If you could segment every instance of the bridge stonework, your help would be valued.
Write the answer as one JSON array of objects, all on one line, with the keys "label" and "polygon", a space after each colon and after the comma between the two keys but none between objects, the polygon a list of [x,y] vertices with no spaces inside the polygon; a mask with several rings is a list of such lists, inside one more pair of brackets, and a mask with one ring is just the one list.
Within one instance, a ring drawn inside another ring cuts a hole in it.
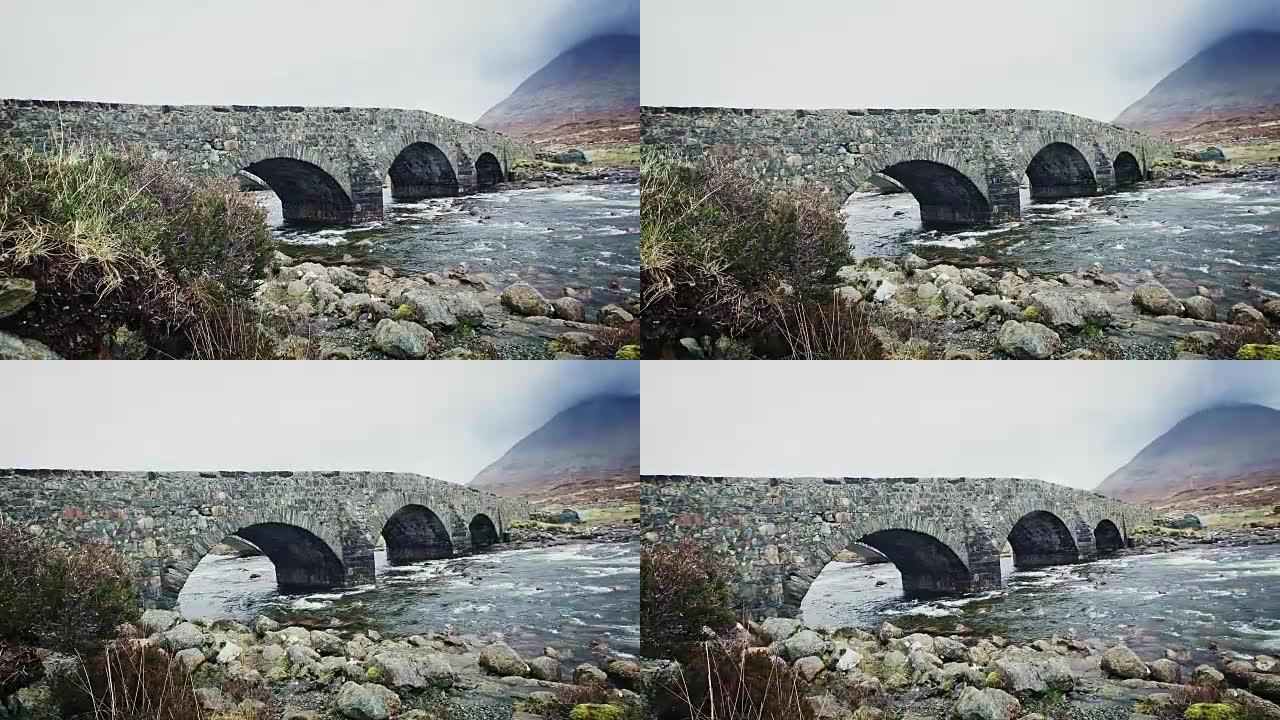
[{"label": "bridge stonework", "polygon": [[991,224],[1018,220],[1022,214],[1019,190],[1024,174],[1029,177],[1034,200],[1101,194],[1146,178],[1154,160],[1174,153],[1171,142],[1058,111],[965,109],[862,109],[786,110],[644,107],[642,111],[642,139],[646,151],[660,150],[688,158],[713,157],[772,183],[784,184],[806,181],[826,187],[840,204],[876,174],[888,176],[909,190],[920,203],[923,223],[940,227]]},{"label": "bridge stonework", "polygon": [[645,476],[642,491],[642,529],[645,542],[667,545],[689,538],[704,544],[723,557],[734,574],[734,584],[744,608],[761,615],[796,615],[811,583],[834,556],[857,542],[883,553],[901,572],[905,595],[918,598],[1001,587],[1000,553],[1007,539],[1013,547],[1015,566],[1031,567],[1087,560],[1126,546],[1133,528],[1153,523],[1155,511],[1081,490],[1036,480],[987,478],[736,478],[680,476]]},{"label": "bridge stonework", "polygon": [[118,548],[139,571],[143,606],[171,608],[191,571],[216,543],[233,534],[258,546],[272,561],[282,590],[313,590],[374,582],[374,549],[380,534],[387,540],[389,561],[463,555],[504,538],[510,522],[530,516],[526,502],[490,495],[456,484],[411,474],[376,472],[136,472],[4,469],[0,471],[0,517],[67,543],[106,541]]},{"label": "bridge stonework", "polygon": [[46,149],[51,143],[80,140],[137,151],[189,174],[229,177],[244,170],[264,180],[281,198],[286,220],[331,223],[357,222],[383,218],[383,180],[390,174],[395,198],[410,199],[486,190],[509,178],[515,161],[533,156],[531,144],[426,111],[351,107],[142,105],[72,101],[2,99],[0,103],[0,140]]}]

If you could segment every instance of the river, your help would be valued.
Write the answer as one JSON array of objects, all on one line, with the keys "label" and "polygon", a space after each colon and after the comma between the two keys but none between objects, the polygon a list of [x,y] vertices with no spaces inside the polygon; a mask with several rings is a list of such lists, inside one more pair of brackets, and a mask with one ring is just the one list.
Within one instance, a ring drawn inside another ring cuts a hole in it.
[{"label": "river", "polygon": [[444,630],[447,624],[460,633],[502,633],[507,643],[527,657],[541,655],[545,645],[571,650],[580,663],[592,641],[601,640],[613,651],[634,655],[639,652],[639,544],[583,543],[546,548],[500,551],[394,567],[387,564],[384,551],[376,552],[377,584],[325,593],[282,595],[277,591],[273,566],[267,558],[206,557],[189,578],[178,599],[184,616],[213,619],[226,618],[249,622],[262,613],[280,622],[327,628],[336,619],[339,627],[352,630],[375,629],[395,637]]},{"label": "river", "polygon": [[1149,269],[1178,297],[1194,296],[1197,284],[1221,288],[1230,304],[1258,299],[1242,285],[1246,275],[1269,297],[1280,297],[1280,182],[1246,178],[1193,186],[1136,189],[1108,195],[1032,204],[1028,189],[1022,189],[1023,221],[986,229],[947,232],[921,229],[918,204],[910,194],[857,193],[844,205],[847,231],[858,259],[873,256],[896,257],[911,251],[933,261],[973,266],[984,255],[1006,268],[1023,267],[1037,274],[1059,274],[1101,263],[1106,271],[1132,278]]},{"label": "river", "polygon": [[1243,547],[1206,546],[1172,553],[1121,556],[1097,561],[1025,571],[1013,571],[1011,557],[1002,560],[1007,585],[1003,590],[950,599],[911,602],[901,597],[900,575],[892,565],[829,564],[812,586],[801,607],[805,621],[814,627],[875,626],[886,620],[906,629],[948,629],[961,622],[983,635],[997,634],[1021,643],[1074,632],[1083,638],[1122,639],[1143,658],[1162,657],[1163,648],[1181,648],[1191,651],[1194,664],[1214,661],[1208,645],[1215,642],[1219,650],[1238,655],[1280,654],[1280,605],[1276,601],[1276,585],[1280,578],[1280,545]]},{"label": "river", "polygon": [[592,290],[583,303],[594,308],[621,301],[640,290],[639,245],[640,193],[637,183],[585,183],[548,188],[519,189],[401,203],[393,200],[388,189],[384,191],[385,220],[350,227],[317,229],[285,225],[277,196],[270,192],[254,193],[268,211],[268,221],[274,228],[283,252],[295,256],[336,262],[349,253],[364,267],[389,266],[397,271],[418,274],[443,273],[464,262],[473,272],[490,276],[501,287],[523,278],[550,298],[562,296],[565,285]]}]

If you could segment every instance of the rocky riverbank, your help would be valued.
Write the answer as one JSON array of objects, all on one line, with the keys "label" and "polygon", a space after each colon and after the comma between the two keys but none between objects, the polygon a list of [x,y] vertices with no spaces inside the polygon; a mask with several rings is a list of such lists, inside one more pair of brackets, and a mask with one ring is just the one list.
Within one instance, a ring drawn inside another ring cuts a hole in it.
[{"label": "rocky riverbank", "polygon": [[[542,655],[525,659],[495,635],[483,637],[446,631],[391,639],[372,631],[351,633],[336,629],[285,627],[262,615],[250,626],[238,622],[185,619],[173,611],[148,610],[137,625],[122,625],[118,642],[158,649],[187,668],[200,706],[209,716],[227,720],[281,718],[285,720],[490,719],[572,718],[576,720],[620,720],[638,716],[639,697],[633,690],[640,677],[639,665],[630,658],[614,655],[601,645],[590,648],[546,647]],[[54,706],[48,681],[17,693],[27,712],[38,718]],[[44,661],[50,679],[77,669],[76,659],[51,654]]]},{"label": "rocky riverbank", "polygon": [[[999,636],[981,637],[959,625],[952,633],[907,632],[887,622],[873,630],[847,628],[831,631],[813,628],[796,619],[772,618],[738,627],[734,636],[711,641],[743,650],[745,655],[765,658],[776,668],[790,670],[809,715],[817,720],[941,720],[1014,720],[1102,719],[1153,720],[1178,717],[1193,720],[1280,718],[1280,663],[1270,656],[1243,658],[1223,655],[1215,665],[1187,666],[1191,655],[1183,648],[1167,648],[1162,657],[1142,658],[1121,643],[1097,638],[1057,636],[1020,644]],[[646,670],[660,686],[673,687],[682,670],[666,661],[646,664]]]}]

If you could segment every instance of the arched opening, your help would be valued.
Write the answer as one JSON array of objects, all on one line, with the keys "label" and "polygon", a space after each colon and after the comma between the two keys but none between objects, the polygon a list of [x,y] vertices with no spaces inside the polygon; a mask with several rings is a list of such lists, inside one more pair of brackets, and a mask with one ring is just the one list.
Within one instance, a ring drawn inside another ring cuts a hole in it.
[{"label": "arched opening", "polygon": [[489,516],[482,514],[477,514],[469,523],[472,547],[477,549],[486,548],[501,541],[495,525]]},{"label": "arched opening", "polygon": [[244,168],[246,172],[264,181],[280,200],[285,222],[301,223],[347,224],[353,220],[353,204],[347,193],[329,173],[314,164],[290,158],[269,158],[254,163]]},{"label": "arched opening", "polygon": [[1058,516],[1046,511],[1033,511],[1022,516],[1009,532],[1008,539],[1013,549],[1015,568],[1030,568],[1072,563],[1078,561],[1079,553],[1075,540],[1067,526]]},{"label": "arched opening", "polygon": [[927,228],[945,228],[960,227],[989,223],[991,216],[991,206],[975,183],[963,173],[947,165],[930,161],[914,160],[894,164],[879,172],[895,181],[911,193],[919,204],[922,224]]},{"label": "arched opening", "polygon": [[405,506],[392,515],[383,526],[382,536],[386,543],[388,562],[394,565],[451,557],[453,553],[453,546],[446,527],[438,515],[427,507],[415,504]]},{"label": "arched opening", "polygon": [[956,553],[944,543],[930,535],[913,530],[889,529],[875,532],[860,538],[859,542],[869,546],[883,554],[895,566],[902,576],[903,595],[908,598],[924,598],[963,593],[971,589],[970,573]]},{"label": "arched opening", "polygon": [[392,197],[398,200],[416,200],[433,197],[443,197],[457,194],[459,187],[456,173],[446,154],[433,143],[417,142],[406,147],[397,155],[389,170]]},{"label": "arched opening", "polygon": [[491,190],[504,180],[502,167],[497,158],[492,153],[486,152],[480,154],[475,163],[476,184],[478,190]]},{"label": "arched opening", "polygon": [[1124,539],[1117,526],[1111,521],[1106,518],[1099,522],[1094,531],[1095,547],[1098,555],[1116,552],[1124,548]]},{"label": "arched opening", "polygon": [[1030,181],[1032,199],[1043,200],[1086,196],[1096,194],[1098,187],[1092,167],[1080,150],[1067,143],[1054,142],[1041,149],[1031,160],[1025,172]]},{"label": "arched opening", "polygon": [[1131,185],[1143,179],[1142,169],[1136,157],[1130,153],[1125,151],[1118,154],[1113,164],[1114,177],[1117,187],[1123,187]]}]

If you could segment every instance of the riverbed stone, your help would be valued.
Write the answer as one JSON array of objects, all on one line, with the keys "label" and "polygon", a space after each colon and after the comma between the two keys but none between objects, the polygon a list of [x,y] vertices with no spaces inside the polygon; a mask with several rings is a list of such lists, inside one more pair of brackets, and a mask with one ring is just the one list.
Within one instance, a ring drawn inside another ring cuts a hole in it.
[{"label": "riverbed stone", "polygon": [[1057,330],[1081,331],[1087,327],[1108,327],[1112,321],[1112,311],[1101,294],[1096,292],[1064,289],[1044,289],[1030,295],[1030,307],[1034,307],[1043,323]]},{"label": "riverbed stone", "polygon": [[1186,317],[1200,320],[1213,322],[1217,320],[1217,310],[1216,305],[1211,299],[1197,295],[1182,300]]},{"label": "riverbed stone", "polygon": [[1157,281],[1149,281],[1141,284],[1135,289],[1132,298],[1132,303],[1145,313],[1160,316],[1170,315],[1181,316],[1184,310],[1182,303],[1178,301],[1168,289]]},{"label": "riverbed stone", "polygon": [[1267,320],[1263,313],[1249,304],[1241,302],[1232,306],[1228,315],[1228,319],[1231,324],[1246,326],[1267,326]]},{"label": "riverbed stone", "polygon": [[255,618],[253,625],[254,631],[260,636],[270,632],[278,631],[280,628],[280,624],[271,618],[264,615],[260,615]]},{"label": "riverbed stone", "polygon": [[33,301],[36,295],[36,283],[30,279],[13,277],[0,277],[0,318],[8,317],[17,313]]},{"label": "riverbed stone", "polygon": [[1062,350],[1061,337],[1051,329],[1039,323],[1007,320],[1001,327],[997,337],[997,344],[1003,352],[1016,359],[1048,359]]},{"label": "riverbed stone", "polygon": [[516,651],[503,642],[495,642],[482,649],[479,655],[478,662],[481,667],[499,676],[526,676],[530,670],[528,666]]},{"label": "riverbed stone", "polygon": [[786,657],[793,660],[810,655],[820,655],[824,651],[825,643],[822,637],[812,630],[804,629],[782,641],[782,648]]},{"label": "riverbed stone", "polygon": [[1105,651],[1102,655],[1100,661],[1100,667],[1106,673],[1112,676],[1120,678],[1147,679],[1150,673],[1145,663],[1128,647],[1122,645],[1118,645]]},{"label": "riverbed stone", "polygon": [[551,316],[554,309],[552,305],[538,290],[528,283],[521,281],[513,284],[504,289],[500,297],[502,304],[514,313],[524,316]]},{"label": "riverbed stone", "polygon": [[795,661],[794,668],[798,675],[807,682],[811,682],[825,667],[825,664],[820,657],[810,655],[803,657]]},{"label": "riverbed stone", "polygon": [[539,680],[559,682],[562,678],[563,672],[562,666],[558,660],[544,655],[536,657],[528,661],[529,671],[529,676]]},{"label": "riverbed stone", "polygon": [[228,640],[221,648],[216,656],[215,661],[220,664],[228,664],[239,659],[243,653],[243,649],[236,643]]},{"label": "riverbed stone", "polygon": [[372,656],[370,666],[376,669],[379,682],[400,688],[409,688],[417,690],[429,688],[447,688],[452,686],[456,680],[456,675],[447,658],[441,653],[423,648],[381,649]]},{"label": "riverbed stone", "polygon": [[1248,675],[1248,690],[1256,695],[1272,702],[1280,702],[1280,675],[1255,672]]},{"label": "riverbed stone", "polygon": [[144,633],[148,635],[165,632],[178,624],[181,617],[179,613],[173,611],[158,609],[150,609],[142,613],[139,624]]},{"label": "riverbed stone", "polygon": [[1178,664],[1166,658],[1161,658],[1148,663],[1151,679],[1160,682],[1174,684],[1181,684],[1181,670]]},{"label": "riverbed stone", "polygon": [[593,685],[604,686],[607,682],[607,676],[605,672],[596,666],[590,663],[582,663],[575,667],[572,674],[573,683],[580,685]]},{"label": "riverbed stone", "polygon": [[1225,683],[1225,676],[1215,668],[1205,663],[1194,668],[1191,677],[1191,684],[1203,687],[1222,687]]},{"label": "riverbed stone", "polygon": [[387,355],[399,359],[424,359],[435,344],[435,339],[431,332],[421,325],[411,321],[400,321],[384,318],[375,327],[373,338],[374,346]]},{"label": "riverbed stone", "polygon": [[211,639],[203,630],[190,622],[183,622],[162,634],[160,645],[171,652],[175,652],[191,648],[198,648],[208,643]]},{"label": "riverbed stone", "polygon": [[804,624],[799,620],[793,618],[773,617],[762,621],[759,626],[759,634],[766,643],[783,641],[799,631]]},{"label": "riverbed stone", "polygon": [[327,632],[319,630],[310,632],[311,647],[317,651],[321,656],[340,656],[344,654],[345,650],[345,642],[337,636]]},{"label": "riverbed stone", "polygon": [[555,317],[566,320],[576,322],[586,322],[586,312],[584,304],[575,298],[565,296],[554,299],[551,303]]},{"label": "riverbed stone", "polygon": [[617,305],[613,304],[609,304],[600,308],[597,312],[597,323],[609,327],[623,327],[635,320],[633,315]]},{"label": "riverbed stone", "polygon": [[334,707],[342,716],[351,720],[386,720],[398,714],[402,706],[401,698],[395,693],[380,685],[371,683],[359,684],[353,681],[347,681],[342,686],[334,702]]},{"label": "riverbed stone", "polygon": [[959,720],[1011,720],[1021,715],[1021,705],[1015,697],[997,688],[976,688],[967,685],[962,690],[953,710],[955,717]]}]

